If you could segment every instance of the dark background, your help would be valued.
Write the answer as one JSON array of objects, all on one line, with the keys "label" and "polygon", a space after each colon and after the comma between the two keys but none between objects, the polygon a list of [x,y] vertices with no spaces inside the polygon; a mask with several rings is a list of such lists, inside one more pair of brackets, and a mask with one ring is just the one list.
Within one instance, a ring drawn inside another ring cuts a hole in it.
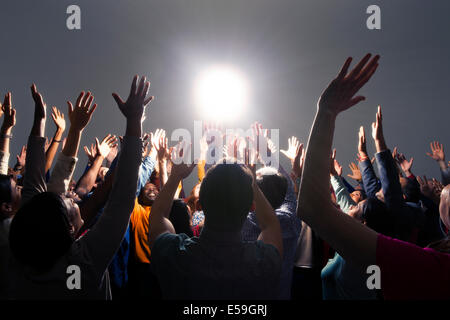
[{"label": "dark background", "polygon": [[[2,0],[0,14],[0,94],[12,91],[14,106],[17,110],[17,124],[12,133],[10,166],[14,166],[16,154],[25,143],[31,127],[34,107],[29,88],[33,81],[43,94],[48,107],[55,105],[67,114],[66,100],[74,102],[80,90],[91,90],[99,106],[83,136],[75,178],[80,176],[87,160],[81,147],[109,133],[124,134],[125,122],[110,94],[115,90],[126,99],[133,74],[147,75],[152,82],[151,93],[157,97],[147,114],[145,130],[164,128],[170,134],[175,128],[186,128],[193,133],[193,122],[202,118],[194,106],[193,87],[196,75],[211,64],[229,63],[245,74],[251,87],[250,104],[243,117],[231,125],[245,129],[255,120],[261,121],[266,128],[280,128],[280,148],[287,148],[287,138],[294,135],[306,143],[320,93],[336,74],[348,55],[358,60],[367,52],[381,54],[379,70],[361,93],[367,97],[366,101],[339,116],[334,139],[338,159],[344,167],[344,175],[350,173],[347,164],[355,159],[358,127],[364,125],[369,138],[378,103],[383,107],[385,138],[390,149],[396,145],[408,157],[414,156],[413,173],[439,177],[438,165],[426,155],[431,140],[440,139],[450,154],[450,141],[448,133],[450,77],[450,49],[448,32],[450,25],[450,0],[401,0],[393,1],[337,0],[162,0],[158,1],[90,0],[64,1],[60,0],[8,1]],[[71,3],[81,6],[81,30],[70,31],[66,27],[66,9]],[[366,8],[374,3],[381,7],[381,30],[368,30],[366,26]],[[46,135],[52,137],[55,128],[48,116]],[[369,153],[374,153],[373,142],[368,138]],[[187,191],[195,177],[190,176]],[[288,165],[284,155],[281,164]]]}]

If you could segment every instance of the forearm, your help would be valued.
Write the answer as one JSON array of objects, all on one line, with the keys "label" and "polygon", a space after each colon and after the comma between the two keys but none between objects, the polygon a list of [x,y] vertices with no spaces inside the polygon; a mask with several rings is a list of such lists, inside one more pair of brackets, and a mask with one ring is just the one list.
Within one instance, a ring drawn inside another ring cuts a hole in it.
[{"label": "forearm", "polygon": [[335,124],[335,116],[318,111],[313,124],[309,139],[300,189],[299,196],[297,214],[303,220],[324,240],[328,243],[346,259],[350,259],[362,267],[375,263],[377,234],[359,222],[334,208],[331,202],[329,194],[329,161]]},{"label": "forearm", "polygon": [[4,154],[8,154],[9,156],[10,137],[12,129],[12,127],[8,127],[2,126],[0,130],[0,152],[1,150]]},{"label": "forearm", "polygon": [[95,183],[100,169],[104,159],[101,155],[97,155],[93,162],[91,166],[80,179],[75,192],[81,197],[83,196],[91,190]]},{"label": "forearm", "polygon": [[[199,160],[197,167],[198,173],[198,181],[201,182],[205,176],[205,170],[206,160]],[[205,157],[206,159],[206,154]]]},{"label": "forearm", "polygon": [[449,184],[450,184],[450,167],[447,168],[443,170],[441,168],[441,172],[442,184],[445,186]]},{"label": "forearm", "polygon": [[253,188],[255,207],[255,212],[258,223],[259,228],[263,231],[269,229],[273,229],[280,230],[279,227],[279,222],[274,212],[274,210],[258,186],[255,184]]},{"label": "forearm", "polygon": [[93,218],[96,216],[100,209],[104,207],[108,199],[113,184],[115,173],[116,168],[112,168],[112,173],[107,175],[104,183],[99,186],[93,193],[80,207],[80,214],[84,222],[83,228],[80,231],[81,234],[84,230],[90,226]]},{"label": "forearm", "polygon": [[357,204],[351,199],[350,194],[345,186],[340,176],[331,176],[331,184],[335,192],[336,197],[336,201],[340,208],[344,213],[348,212],[351,206],[355,206]]},{"label": "forearm", "polygon": [[66,156],[62,151],[59,155],[54,168],[51,174],[50,179],[47,185],[49,191],[59,194],[66,193],[68,190],[76,164],[78,160],[76,157],[70,156]]},{"label": "forearm", "polygon": [[161,190],[158,196],[154,202],[152,208],[152,212],[151,216],[156,220],[160,220],[163,217],[168,218],[171,208],[173,202],[174,196],[177,190],[180,180],[179,178],[174,177],[171,175],[164,186]]},{"label": "forearm", "polygon": [[138,175],[139,166],[141,162],[142,146],[142,140],[137,137],[124,136],[123,147],[116,170],[115,178],[110,196],[107,204],[101,217],[92,230],[88,232],[86,236],[82,238],[84,242],[89,247],[94,267],[103,273],[120,245],[126,231],[131,213],[134,207]]},{"label": "forearm", "polygon": [[385,149],[385,150],[376,154],[375,155],[380,174],[381,186],[384,194],[385,202],[388,207],[395,207],[401,205],[403,202],[403,195],[398,177],[395,163],[389,150]]},{"label": "forearm", "polygon": [[370,159],[365,159],[367,160],[362,161],[358,164],[362,177],[362,181],[363,187],[366,193],[368,198],[375,197],[376,192],[377,193],[380,189],[380,185],[376,176],[371,162]]},{"label": "forearm", "polygon": [[69,157],[76,157],[80,143],[82,132],[82,131],[75,129],[71,127],[68,133],[66,142],[64,147],[62,151],[63,154]]},{"label": "forearm", "polygon": [[168,219],[173,202],[174,196],[177,190],[180,179],[175,177],[171,175],[154,202],[152,208],[151,213],[149,217],[149,245],[151,249],[154,242],[160,234],[168,232],[174,233],[174,229],[172,225]]},{"label": "forearm", "polygon": [[53,161],[58,149],[62,136],[63,132],[59,127],[56,131],[54,136],[48,149],[47,150],[46,155],[46,159],[45,172],[47,172],[51,168]]},{"label": "forearm", "polygon": [[137,186],[136,196],[138,197],[142,188],[144,187],[147,182],[150,178],[153,171],[155,167],[155,162],[153,158],[149,156],[147,156],[142,162],[139,169],[138,188]]},{"label": "forearm", "polygon": [[22,191],[22,195],[21,204],[25,203],[35,195],[39,193],[47,191],[45,180],[45,174],[44,170],[45,166],[45,154],[44,152],[45,138],[36,136],[30,135],[27,145],[27,149],[26,160],[25,164],[26,170],[24,180],[24,185]]},{"label": "forearm", "polygon": [[330,198],[329,183],[330,160],[331,148],[335,123],[335,116],[323,112],[317,111],[311,131],[307,149],[298,198],[298,204],[297,213],[300,219],[305,220],[316,217],[317,205],[324,203],[329,204],[330,208],[332,206]]},{"label": "forearm", "polygon": [[159,160],[158,162],[159,166],[160,182],[161,186],[160,186],[161,188],[166,184],[168,180],[167,165],[167,161],[165,160]]},{"label": "forearm", "polygon": [[385,141],[384,136],[374,140],[375,144],[376,152],[379,153],[388,149],[387,148]]},{"label": "forearm", "polygon": [[33,124],[32,129],[29,136],[44,137],[45,133],[45,118],[37,118],[35,117]]},{"label": "forearm", "polygon": [[446,160],[439,160],[438,163],[439,166],[441,171],[445,171],[447,169],[447,165],[445,161]]}]

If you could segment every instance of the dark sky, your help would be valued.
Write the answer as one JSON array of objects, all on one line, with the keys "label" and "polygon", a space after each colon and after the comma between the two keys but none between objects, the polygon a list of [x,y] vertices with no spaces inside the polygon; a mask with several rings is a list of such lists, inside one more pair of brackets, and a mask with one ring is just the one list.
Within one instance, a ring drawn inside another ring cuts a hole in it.
[{"label": "dark sky", "polygon": [[[82,146],[92,142],[95,136],[102,137],[108,133],[123,134],[125,121],[119,112],[111,95],[114,90],[126,98],[133,74],[146,74],[152,82],[151,93],[157,97],[147,114],[146,129],[165,128],[169,133],[177,127],[192,130],[194,121],[201,118],[194,107],[193,94],[194,77],[212,63],[230,63],[246,75],[252,89],[250,105],[244,117],[233,124],[237,127],[247,127],[254,120],[261,121],[267,128],[279,128],[281,148],[287,148],[287,138],[294,135],[306,143],[320,93],[337,72],[348,55],[358,59],[368,52],[381,54],[380,66],[374,77],[361,93],[367,96],[366,101],[339,116],[336,127],[335,144],[345,175],[349,172],[347,164],[355,159],[358,127],[363,124],[370,138],[370,123],[375,120],[376,105],[383,106],[385,135],[389,147],[399,146],[400,151],[415,158],[413,173],[438,177],[439,171],[436,163],[425,155],[431,140],[438,139],[450,150],[450,138],[448,134],[450,75],[450,18],[450,0],[371,1],[359,0],[163,0],[157,1],[125,0],[80,0],[74,1],[52,0],[28,1],[1,1],[0,26],[0,94],[12,91],[14,105],[17,110],[17,124],[12,142],[10,165],[14,165],[15,155],[26,141],[32,123],[33,107],[29,86],[34,81],[42,93],[48,106],[55,105],[67,113],[66,99],[75,100],[80,90],[92,90],[99,106],[83,136]],[[81,7],[82,30],[69,32],[66,27],[66,7],[74,3]],[[381,7],[382,30],[366,29],[366,7],[374,3]],[[77,176],[83,169],[87,159],[81,150]],[[49,117],[47,124],[47,136],[53,136],[54,126]],[[373,142],[369,139],[369,152],[374,153]]]}]

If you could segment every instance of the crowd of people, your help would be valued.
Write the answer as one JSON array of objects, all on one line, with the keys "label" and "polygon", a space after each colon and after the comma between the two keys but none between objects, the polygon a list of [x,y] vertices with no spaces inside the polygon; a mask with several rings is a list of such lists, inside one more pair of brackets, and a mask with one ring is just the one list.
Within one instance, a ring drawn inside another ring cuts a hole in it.
[{"label": "crowd of people", "polygon": [[[368,54],[349,72],[352,59],[347,59],[341,70],[321,95],[307,145],[294,136],[288,140],[288,149],[279,151],[290,160],[291,167],[273,166],[261,154],[279,152],[260,123],[252,124],[252,136],[244,137],[222,135],[228,144],[218,152],[212,132],[223,134],[218,126],[205,126],[200,143],[200,159],[190,159],[187,140],[170,146],[164,130],[160,129],[145,134],[142,129],[146,108],[153,98],[149,94],[150,82],[144,77],[134,76],[127,101],[114,92],[113,96],[126,122],[126,131],[123,136],[109,134],[84,149],[87,165],[81,177],[74,179],[81,138],[97,107],[91,92],[81,92],[74,104],[69,101],[67,116],[55,107],[49,110],[42,95],[33,83],[31,93],[35,105],[33,125],[26,145],[17,156],[15,165],[10,167],[10,143],[16,118],[11,92],[5,95],[0,114],[3,118],[0,134],[0,299],[106,299],[123,300],[139,298],[190,300],[204,299],[335,300],[450,299],[450,162],[446,163],[443,145],[435,140],[426,156],[438,164],[442,176],[433,180],[413,174],[413,158],[409,160],[384,138],[381,106],[377,110],[371,130],[372,139],[367,139],[364,127],[359,128],[359,140],[354,143],[359,158],[348,166],[352,173],[346,179],[332,146],[336,116],[366,99],[356,94],[370,79],[378,67],[380,57]],[[377,266],[381,283],[375,287],[368,285],[369,266]],[[186,190],[183,181],[196,169],[198,181],[191,190]],[[45,130],[49,112],[56,127],[53,137],[48,141]],[[373,159],[367,152],[367,140],[373,141],[376,151]],[[211,153],[221,152],[218,160],[211,164]]]}]

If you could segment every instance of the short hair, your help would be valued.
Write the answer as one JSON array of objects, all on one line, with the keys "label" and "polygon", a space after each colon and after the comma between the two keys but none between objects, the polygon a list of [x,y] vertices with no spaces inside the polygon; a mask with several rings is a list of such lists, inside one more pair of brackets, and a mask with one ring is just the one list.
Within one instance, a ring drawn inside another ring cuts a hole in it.
[{"label": "short hair", "polygon": [[252,189],[253,178],[249,173],[245,171],[242,165],[233,163],[228,163],[223,160],[208,170],[206,175],[202,181],[199,196],[199,200],[205,215],[205,226],[216,230],[225,231],[234,231],[240,229],[248,214],[252,205],[253,199],[253,187]]},{"label": "short hair", "polygon": [[363,221],[365,221],[367,226],[375,231],[388,236],[394,236],[394,232],[392,218],[385,203],[374,197],[369,197],[363,205],[363,210],[362,217]]},{"label": "short hair", "polygon": [[284,201],[286,194],[288,186],[288,181],[285,176],[279,173],[278,170],[272,167],[265,167],[257,170],[257,177],[256,182],[266,198],[269,202],[274,210],[280,207]]},{"label": "short hair", "polygon": [[61,256],[63,256],[69,249],[74,240],[70,231],[71,227],[69,222],[67,208],[63,200],[59,195],[49,192],[44,192],[35,196],[26,203],[19,209],[11,223],[9,238],[11,252],[16,260],[25,265],[29,266],[36,270],[43,272],[51,268]]},{"label": "short hair", "polygon": [[402,191],[405,197],[405,201],[408,202],[418,203],[420,200],[420,196],[421,192],[420,190],[420,186],[416,180],[407,179],[407,183],[403,186]]},{"label": "short hair", "polygon": [[5,203],[10,203],[12,199],[11,198],[12,189],[11,188],[11,179],[12,177],[8,175],[0,174],[0,204]]}]

